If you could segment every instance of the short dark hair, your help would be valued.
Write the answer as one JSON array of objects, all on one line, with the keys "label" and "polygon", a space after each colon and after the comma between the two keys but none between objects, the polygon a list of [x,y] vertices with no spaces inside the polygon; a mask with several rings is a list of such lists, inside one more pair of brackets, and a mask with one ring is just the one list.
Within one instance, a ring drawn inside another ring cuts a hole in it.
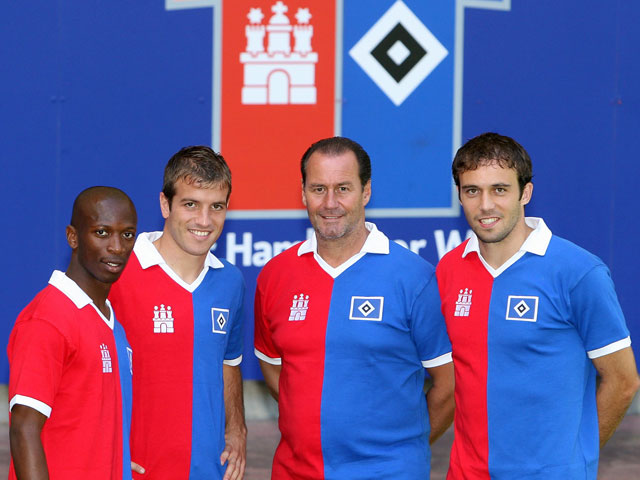
[{"label": "short dark hair", "polygon": [[303,185],[306,183],[306,168],[308,161],[312,154],[316,152],[330,156],[335,156],[343,154],[347,152],[353,152],[356,157],[358,163],[359,175],[360,180],[363,187],[371,180],[371,166],[370,157],[360,144],[348,138],[337,136],[320,140],[312,144],[303,155],[301,161],[301,170]]},{"label": "short dark hair", "polygon": [[105,198],[114,198],[129,204],[137,220],[137,213],[134,204],[128,195],[119,188],[107,186],[92,186],[83,190],[78,194],[73,203],[70,225],[76,228],[79,228],[81,224],[81,219],[84,215],[83,211],[87,205]]},{"label": "short dark hair", "polygon": [[523,147],[512,138],[489,132],[475,137],[465,143],[457,152],[453,160],[452,169],[453,176],[456,186],[460,186],[460,175],[465,172],[495,162],[502,168],[513,168],[517,174],[520,193],[522,195],[524,186],[532,180],[532,163],[529,155]]},{"label": "short dark hair", "polygon": [[165,168],[162,192],[170,204],[175,193],[175,185],[180,179],[188,183],[193,183],[202,188],[208,188],[219,184],[224,187],[228,187],[227,200],[231,192],[231,172],[222,155],[215,152],[208,146],[189,146],[181,149],[170,158]]}]

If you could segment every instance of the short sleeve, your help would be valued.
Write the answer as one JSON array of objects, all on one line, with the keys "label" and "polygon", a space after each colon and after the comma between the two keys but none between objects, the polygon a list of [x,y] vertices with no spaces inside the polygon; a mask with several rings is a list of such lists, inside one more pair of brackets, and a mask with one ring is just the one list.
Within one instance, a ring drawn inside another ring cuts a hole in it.
[{"label": "short sleeve", "polygon": [[244,306],[245,288],[244,281],[241,279],[238,283],[239,294],[237,296],[237,303],[234,309],[236,313],[232,325],[230,332],[230,337],[227,344],[223,364],[231,366],[236,366],[240,364],[242,360],[242,355],[244,344],[243,330],[244,320]]},{"label": "short sleeve", "polygon": [[271,332],[267,316],[263,304],[263,297],[260,279],[259,277],[254,302],[254,344],[256,356],[261,360],[274,365],[281,365],[281,358],[275,347],[271,336]]},{"label": "short sleeve", "polygon": [[430,279],[417,296],[413,305],[411,313],[411,327],[412,335],[417,347],[419,356],[425,369],[435,367],[451,362],[451,345],[447,334],[445,321],[441,311],[440,298],[435,274],[432,274]]},{"label": "short sleeve", "polygon": [[54,407],[53,402],[59,386],[69,349],[66,340],[60,331],[47,321],[36,319],[30,319],[16,325],[11,335],[8,350],[10,366],[9,396],[11,409],[15,404],[25,405],[37,410],[48,417]]},{"label": "short sleeve", "polygon": [[608,268],[601,264],[589,270],[570,292],[572,318],[585,346],[585,349],[591,358],[611,353],[630,345],[629,334]]}]

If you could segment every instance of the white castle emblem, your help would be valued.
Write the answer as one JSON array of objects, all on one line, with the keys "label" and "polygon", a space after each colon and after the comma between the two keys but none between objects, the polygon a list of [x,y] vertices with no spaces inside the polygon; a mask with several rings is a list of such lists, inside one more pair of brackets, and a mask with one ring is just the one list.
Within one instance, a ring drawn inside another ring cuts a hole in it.
[{"label": "white castle emblem", "polygon": [[[247,46],[245,52],[240,53],[240,61],[244,66],[244,85],[242,91],[242,104],[316,104],[315,65],[318,60],[318,54],[312,50],[311,41],[313,34],[313,26],[308,24],[312,16],[307,8],[298,8],[295,17],[298,23],[292,27],[289,19],[285,14],[289,9],[282,1],[278,1],[270,8],[274,14],[267,25],[261,24],[264,17],[261,8],[251,8],[247,16],[250,24],[245,27]],[[268,46],[265,52],[264,38],[268,33]],[[291,51],[291,33],[296,41]]]},{"label": "white castle emblem", "polygon": [[472,302],[472,290],[465,288],[464,291],[460,288],[458,299],[456,302],[456,306],[454,316],[463,317],[469,316],[471,306]]},{"label": "white castle emblem", "polygon": [[290,314],[289,321],[298,321],[305,320],[307,311],[308,310],[309,296],[301,293],[300,295],[294,295],[292,305],[290,309]]},{"label": "white castle emblem", "polygon": [[168,305],[165,309],[165,305],[161,303],[160,307],[154,305],[154,314],[153,318],[154,326],[154,333],[174,333],[174,321],[172,309]]},{"label": "white castle emblem", "polygon": [[100,345],[102,364],[102,369],[103,373],[112,373],[112,360],[108,348],[106,344],[102,344]]}]

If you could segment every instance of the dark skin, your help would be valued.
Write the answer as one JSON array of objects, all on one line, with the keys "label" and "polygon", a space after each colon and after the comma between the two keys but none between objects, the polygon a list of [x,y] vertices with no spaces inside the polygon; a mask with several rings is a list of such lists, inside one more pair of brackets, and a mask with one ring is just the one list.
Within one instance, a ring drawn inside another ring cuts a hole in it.
[{"label": "dark skin", "polygon": [[[110,313],[106,300],[112,283],[118,279],[132,251],[135,239],[137,219],[136,211],[130,199],[122,191],[108,187],[93,187],[82,192],[74,203],[71,225],[66,228],[67,241],[72,250],[71,258],[66,274],[72,280],[88,295],[99,310],[109,319]],[[22,405],[16,405],[11,409],[10,444],[14,467],[18,480],[44,480],[49,478],[46,458],[41,439],[41,433],[46,421],[47,417],[33,408]],[[145,473],[143,468],[132,463],[132,469],[140,473]]]}]

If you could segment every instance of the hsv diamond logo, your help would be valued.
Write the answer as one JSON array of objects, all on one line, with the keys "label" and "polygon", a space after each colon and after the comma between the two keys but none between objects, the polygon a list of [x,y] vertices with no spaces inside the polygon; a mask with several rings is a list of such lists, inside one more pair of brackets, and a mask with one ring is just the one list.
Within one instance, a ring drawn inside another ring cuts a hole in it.
[{"label": "hsv diamond logo", "polygon": [[370,297],[352,296],[351,301],[349,320],[355,320],[382,321],[384,297]]},{"label": "hsv diamond logo", "polygon": [[509,296],[508,299],[507,306],[506,319],[510,320],[532,322],[536,322],[537,320],[538,305],[539,297],[535,296]]},{"label": "hsv diamond logo", "polygon": [[225,328],[228,322],[229,316],[229,309],[213,308],[211,309],[212,323],[212,333],[226,334]]},{"label": "hsv diamond logo", "polygon": [[465,9],[510,10],[510,0],[453,0],[449,1],[397,0],[326,0],[322,2],[302,0],[165,0],[166,10],[213,8],[213,39],[203,38],[202,43],[212,50],[212,146],[223,153],[233,172],[234,186],[228,218],[306,218],[306,213],[301,202],[299,160],[306,148],[317,139],[344,134],[362,144],[372,158],[374,194],[367,208],[367,217],[434,217],[459,216],[459,206],[450,171],[452,156],[461,144],[464,28]]},{"label": "hsv diamond logo", "polygon": [[401,1],[397,1],[372,27],[349,52],[352,57],[389,98],[396,106],[401,104],[440,63],[448,54],[447,50],[411,10]]}]

